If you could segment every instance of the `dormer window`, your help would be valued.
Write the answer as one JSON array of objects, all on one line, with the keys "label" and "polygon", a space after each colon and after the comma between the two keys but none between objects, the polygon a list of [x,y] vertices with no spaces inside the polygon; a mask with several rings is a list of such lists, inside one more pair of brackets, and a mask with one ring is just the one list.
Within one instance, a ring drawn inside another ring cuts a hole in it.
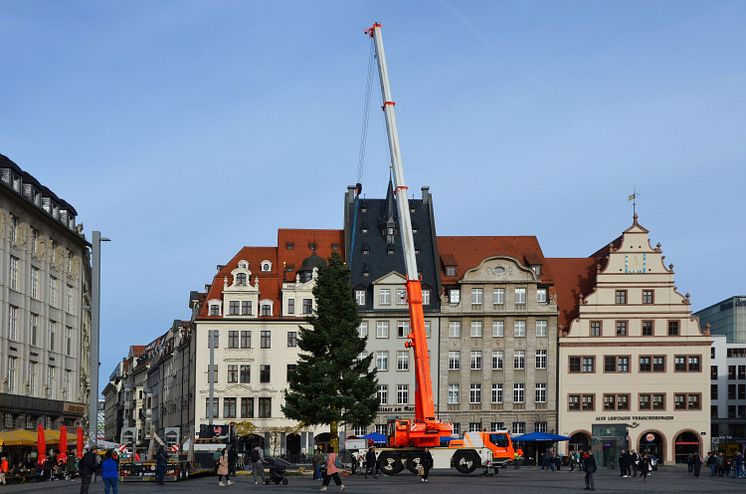
[{"label": "dormer window", "polygon": [[209,309],[209,315],[212,316],[220,316],[220,305],[216,303],[214,304],[210,304]]},{"label": "dormer window", "polygon": [[286,245],[286,249],[289,250],[293,250],[295,245],[294,244],[293,242],[287,242]]},{"label": "dormer window", "polygon": [[236,286],[246,286],[247,280],[247,275],[244,273],[237,273],[235,278],[235,282]]},{"label": "dormer window", "polygon": [[239,260],[238,267],[241,269],[248,269],[249,265],[248,261],[242,260],[240,262]]},{"label": "dormer window", "polygon": [[272,303],[268,301],[262,301],[261,304],[261,315],[264,316],[272,316]]},{"label": "dormer window", "polygon": [[271,271],[272,267],[272,263],[270,261],[266,260],[265,260],[260,263],[261,268],[262,273],[263,272],[267,272]]},{"label": "dormer window", "polygon": [[536,276],[541,276],[542,272],[542,266],[540,265],[531,265],[531,268],[534,272]]},{"label": "dormer window", "polygon": [[456,266],[446,266],[445,269],[445,275],[450,277],[455,276],[456,276]]},{"label": "dormer window", "polygon": [[308,245],[308,247],[310,250],[315,252],[316,248],[317,248],[317,244],[314,242],[310,242]]}]

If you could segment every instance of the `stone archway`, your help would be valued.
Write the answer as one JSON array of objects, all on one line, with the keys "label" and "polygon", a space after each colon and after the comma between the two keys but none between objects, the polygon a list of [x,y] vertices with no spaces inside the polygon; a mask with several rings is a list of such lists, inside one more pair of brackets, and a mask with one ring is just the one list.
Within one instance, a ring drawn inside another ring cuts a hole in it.
[{"label": "stone archway", "polygon": [[318,434],[314,438],[314,444],[322,448],[322,451],[326,451],[328,446],[330,442],[330,433],[327,432]]},{"label": "stone archway", "polygon": [[585,451],[589,449],[591,445],[591,434],[587,431],[583,430],[579,430],[570,434],[570,439],[568,442],[568,451]]},{"label": "stone archway", "polygon": [[688,455],[691,453],[697,453],[702,454],[702,449],[701,435],[691,430],[687,429],[681,431],[674,436],[673,449],[674,447],[674,463],[686,463]]},{"label": "stone archway", "polygon": [[646,430],[639,435],[636,443],[638,447],[638,453],[641,454],[646,451],[652,453],[661,464],[666,458],[666,439],[664,434],[657,430]]},{"label": "stone archway", "polygon": [[288,455],[293,455],[298,456],[301,452],[301,436],[298,434],[288,434],[286,437],[286,451]]}]

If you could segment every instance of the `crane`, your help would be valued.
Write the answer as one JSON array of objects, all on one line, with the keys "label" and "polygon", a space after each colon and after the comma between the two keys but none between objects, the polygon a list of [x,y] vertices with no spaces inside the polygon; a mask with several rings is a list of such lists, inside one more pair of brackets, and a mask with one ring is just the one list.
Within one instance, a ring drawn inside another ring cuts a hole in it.
[{"label": "crane", "polygon": [[439,446],[441,436],[451,436],[453,430],[452,425],[436,419],[435,414],[430,367],[422,303],[422,290],[418,272],[408,198],[408,188],[404,179],[402,160],[396,121],[395,104],[391,92],[380,23],[376,23],[365,31],[373,40],[383,100],[382,108],[385,116],[394,189],[400,224],[400,232],[404,255],[410,324],[410,332],[404,347],[413,349],[415,369],[415,418],[411,424],[408,420],[396,419],[389,422],[389,445],[394,446],[408,446],[412,447]]}]

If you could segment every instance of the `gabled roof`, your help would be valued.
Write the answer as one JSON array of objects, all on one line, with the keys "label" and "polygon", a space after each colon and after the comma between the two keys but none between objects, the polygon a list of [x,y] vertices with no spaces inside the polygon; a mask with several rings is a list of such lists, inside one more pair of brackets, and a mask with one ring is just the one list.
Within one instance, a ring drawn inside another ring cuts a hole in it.
[{"label": "gabled roof", "polygon": [[[533,236],[437,236],[438,250],[441,260],[440,270],[442,283],[449,284],[458,282],[468,270],[476,267],[486,258],[497,256],[504,256],[513,257],[526,266],[535,265],[543,265],[543,270],[540,279],[544,284],[552,284],[552,272],[546,265],[543,254],[537,238]],[[445,276],[445,265],[456,266],[456,276]]]},{"label": "gabled roof", "polygon": [[579,314],[580,296],[586,297],[594,290],[596,281],[597,260],[591,257],[586,258],[545,258],[546,265],[550,268],[553,275],[555,293],[559,310],[558,329],[560,335],[565,331],[569,331],[570,324]]}]

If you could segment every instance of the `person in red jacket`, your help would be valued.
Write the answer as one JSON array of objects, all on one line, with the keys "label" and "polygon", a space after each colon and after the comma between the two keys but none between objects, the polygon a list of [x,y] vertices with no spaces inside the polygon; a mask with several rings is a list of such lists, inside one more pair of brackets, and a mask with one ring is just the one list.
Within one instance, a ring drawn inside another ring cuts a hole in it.
[{"label": "person in red jacket", "polygon": [[2,485],[6,485],[6,475],[9,471],[9,465],[7,460],[5,456],[0,459],[0,482]]}]

